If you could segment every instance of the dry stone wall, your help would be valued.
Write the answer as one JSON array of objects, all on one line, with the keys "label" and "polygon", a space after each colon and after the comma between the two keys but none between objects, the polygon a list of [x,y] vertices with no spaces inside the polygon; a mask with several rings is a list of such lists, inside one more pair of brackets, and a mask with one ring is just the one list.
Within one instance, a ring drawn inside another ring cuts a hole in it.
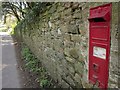
[{"label": "dry stone wall", "polygon": [[[88,51],[89,43],[88,45],[89,37],[89,21],[88,23],[89,9],[92,7],[101,5],[106,3],[94,3],[90,2],[70,3],[64,3],[60,2],[62,3],[54,3],[46,8],[45,12],[39,15],[39,17],[34,16],[34,18],[31,13],[28,20],[27,18],[20,23],[15,29],[16,36],[19,38],[22,37],[23,41],[27,44],[32,51],[37,57],[44,65],[53,79],[58,83],[64,88],[71,88],[78,87],[82,88],[83,87],[88,88],[92,87],[92,85],[88,83]],[[112,10],[113,12],[111,26],[111,51],[109,77],[109,87],[118,87],[118,82],[117,80],[119,72],[118,71],[118,42],[117,34],[118,22],[118,3],[112,3]]]}]

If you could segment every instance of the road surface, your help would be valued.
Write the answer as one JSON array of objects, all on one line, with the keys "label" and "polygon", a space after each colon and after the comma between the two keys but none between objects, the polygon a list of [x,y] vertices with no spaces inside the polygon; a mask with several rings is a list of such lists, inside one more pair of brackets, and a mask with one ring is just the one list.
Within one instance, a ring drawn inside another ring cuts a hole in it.
[{"label": "road surface", "polygon": [[12,37],[6,32],[0,32],[0,46],[2,50],[2,55],[0,55],[2,59],[2,63],[0,65],[0,73],[2,70],[2,78],[1,77],[0,79],[2,79],[2,84],[2,88],[22,88],[21,82],[22,82],[20,73],[18,69],[17,60],[15,50],[14,43]]}]

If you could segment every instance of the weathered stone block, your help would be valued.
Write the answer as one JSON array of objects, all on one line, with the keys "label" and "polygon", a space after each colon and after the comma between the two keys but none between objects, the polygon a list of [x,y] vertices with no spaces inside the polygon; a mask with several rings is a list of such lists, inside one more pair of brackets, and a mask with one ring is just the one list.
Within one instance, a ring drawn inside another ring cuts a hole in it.
[{"label": "weathered stone block", "polygon": [[64,40],[66,40],[70,41],[70,35],[66,33],[67,34],[64,34],[63,38],[64,36]]},{"label": "weathered stone block", "polygon": [[57,74],[62,75],[63,75],[63,71],[60,65],[57,65],[56,69],[57,67]]},{"label": "weathered stone block", "polygon": [[[84,54],[84,56],[80,53],[83,52],[79,49],[78,55],[79,55],[78,61],[83,62],[86,60],[85,56],[86,58],[86,54]],[[87,53],[88,53],[88,52],[87,51]]]},{"label": "weathered stone block", "polygon": [[63,4],[65,5],[64,6],[66,9],[71,7],[72,6],[71,2],[67,2]]},{"label": "weathered stone block", "polygon": [[81,36],[79,35],[72,35],[71,33],[70,37],[71,35],[71,40],[75,42],[81,42]]},{"label": "weathered stone block", "polygon": [[62,47],[63,44],[61,39],[54,39],[54,43],[55,45],[53,46],[58,46]]},{"label": "weathered stone block", "polygon": [[75,65],[75,71],[79,73],[81,76],[81,78],[84,70],[84,65],[80,62],[76,62]]},{"label": "weathered stone block", "polygon": [[76,73],[74,78],[76,82],[77,82],[81,84],[81,76],[80,78],[79,74]]},{"label": "weathered stone block", "polygon": [[77,2],[73,2],[72,5],[72,9],[77,9],[79,7],[79,3]]},{"label": "weathered stone block", "polygon": [[68,62],[73,63],[75,62],[75,59],[69,57],[65,57]]},{"label": "weathered stone block", "polygon": [[79,34],[79,30],[78,32],[79,29],[78,26],[74,25],[68,25],[68,33],[75,34]]},{"label": "weathered stone block", "polygon": [[64,43],[64,48],[67,48],[65,47],[69,48],[73,48],[74,47],[74,43],[67,40],[66,40],[62,43]]},{"label": "weathered stone block", "polygon": [[71,8],[67,9],[62,12],[61,13],[61,17],[68,15],[71,15]]},{"label": "weathered stone block", "polygon": [[[56,52],[56,56],[60,59],[59,60],[65,59],[64,58],[63,50],[61,50],[62,48],[58,50],[60,50],[57,54]],[[59,52],[60,52],[60,53],[59,54]]]},{"label": "weathered stone block", "polygon": [[55,53],[55,51],[51,48],[45,48],[46,55],[49,57],[53,56]]},{"label": "weathered stone block", "polygon": [[72,48],[69,52],[70,56],[76,59],[78,59],[79,58],[78,51],[76,48]]},{"label": "weathered stone block", "polygon": [[70,86],[75,86],[74,80],[69,76],[65,78],[67,79],[66,80],[69,82]]},{"label": "weathered stone block", "polygon": [[52,36],[58,35],[56,34],[58,33],[54,30],[51,30],[51,32],[50,32]]},{"label": "weathered stone block", "polygon": [[60,68],[64,71],[62,72],[65,73],[65,78],[68,74],[69,76],[69,72],[67,64],[68,66],[68,64],[66,60],[64,59],[62,60],[61,61],[61,65],[63,66]]},{"label": "weathered stone block", "polygon": [[61,29],[61,30],[63,33],[67,33],[68,32],[67,23],[66,23],[62,21],[64,20],[60,21],[64,23],[59,25]]},{"label": "weathered stone block", "polygon": [[75,13],[74,15],[73,13],[73,18],[76,19],[81,19],[82,17],[83,16],[79,13]]},{"label": "weathered stone block", "polygon": [[58,20],[61,18],[61,14],[57,12],[54,12],[54,14],[52,16],[53,19]]},{"label": "weathered stone block", "polygon": [[86,33],[86,29],[81,27],[80,26],[79,31],[82,36],[85,36]]},{"label": "weathered stone block", "polygon": [[64,22],[68,22],[69,23],[73,18],[73,16],[71,15],[67,15],[63,17],[64,21]]},{"label": "weathered stone block", "polygon": [[70,74],[73,76],[74,76],[75,72],[75,70],[72,65],[68,65],[68,69]]},{"label": "weathered stone block", "polygon": [[67,56],[70,56],[69,51],[71,50],[69,48],[65,48],[64,50],[64,54]]},{"label": "weathered stone block", "polygon": [[64,7],[59,6],[57,9],[58,12],[60,12],[64,10],[66,8]]},{"label": "weathered stone block", "polygon": [[93,84],[84,82],[82,82],[83,88],[93,88]]},{"label": "weathered stone block", "polygon": [[61,83],[63,88],[69,88],[69,84],[67,84],[63,79]]},{"label": "weathered stone block", "polygon": [[57,10],[57,6],[55,5],[53,5],[48,12],[48,13],[52,14],[53,13]]}]

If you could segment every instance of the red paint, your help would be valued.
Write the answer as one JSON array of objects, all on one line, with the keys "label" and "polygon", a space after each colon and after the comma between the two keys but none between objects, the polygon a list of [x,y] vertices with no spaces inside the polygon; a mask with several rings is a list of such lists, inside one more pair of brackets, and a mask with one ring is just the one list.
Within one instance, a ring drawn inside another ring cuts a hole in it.
[{"label": "red paint", "polygon": [[[108,87],[108,83],[109,69],[109,63],[110,47],[110,26],[111,14],[111,10],[112,4],[110,4],[112,3],[100,6],[93,8],[90,9],[89,24],[89,39],[90,37],[89,42],[89,81],[94,84],[95,84],[97,80],[98,83],[98,87],[102,88],[106,88]],[[97,58],[95,55],[99,55],[98,54],[94,54],[94,56],[93,55],[93,47],[97,46],[95,47],[97,47],[106,49],[106,53],[101,54],[104,55],[106,54],[106,58],[101,58],[97,56]]]}]

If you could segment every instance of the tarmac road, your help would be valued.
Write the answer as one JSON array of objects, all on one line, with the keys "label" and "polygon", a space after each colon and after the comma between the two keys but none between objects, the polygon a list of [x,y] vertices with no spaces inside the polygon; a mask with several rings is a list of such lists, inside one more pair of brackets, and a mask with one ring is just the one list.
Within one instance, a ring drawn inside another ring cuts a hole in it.
[{"label": "tarmac road", "polygon": [[0,47],[2,47],[2,55],[1,54],[0,56],[2,56],[2,65],[0,63],[0,71],[2,71],[2,88],[22,88],[21,82],[22,82],[20,73],[17,67],[18,67],[17,62],[17,60],[15,50],[14,43],[12,37],[6,32],[0,32],[0,38],[3,38],[2,39],[1,41],[1,39],[0,40],[2,43],[1,42]]}]

